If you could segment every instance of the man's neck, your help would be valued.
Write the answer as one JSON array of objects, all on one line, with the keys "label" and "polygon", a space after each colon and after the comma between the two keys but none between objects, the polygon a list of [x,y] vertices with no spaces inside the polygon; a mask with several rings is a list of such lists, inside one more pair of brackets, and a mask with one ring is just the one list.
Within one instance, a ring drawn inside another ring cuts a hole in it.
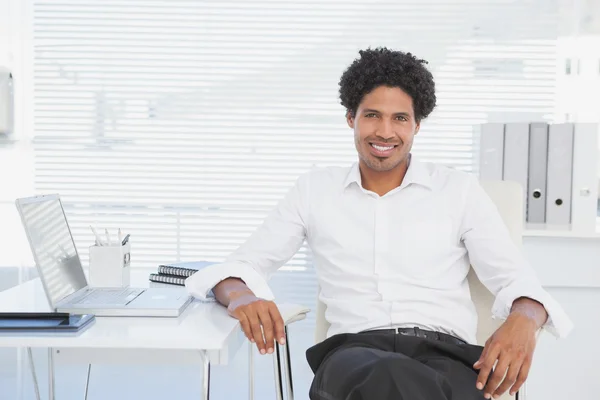
[{"label": "man's neck", "polygon": [[361,161],[359,163],[362,184],[363,188],[378,194],[380,196],[382,196],[401,185],[408,169],[409,157],[405,158],[398,166],[391,170],[383,172],[372,170]]}]

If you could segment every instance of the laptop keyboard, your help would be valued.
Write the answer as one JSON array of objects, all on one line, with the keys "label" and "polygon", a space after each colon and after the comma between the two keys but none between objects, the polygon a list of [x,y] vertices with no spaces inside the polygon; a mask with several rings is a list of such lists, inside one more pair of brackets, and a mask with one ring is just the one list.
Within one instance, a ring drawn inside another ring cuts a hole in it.
[{"label": "laptop keyboard", "polygon": [[78,299],[74,304],[82,304],[89,305],[87,304],[110,305],[126,305],[142,293],[144,291],[139,289],[119,288],[117,289],[109,289],[91,290]]}]

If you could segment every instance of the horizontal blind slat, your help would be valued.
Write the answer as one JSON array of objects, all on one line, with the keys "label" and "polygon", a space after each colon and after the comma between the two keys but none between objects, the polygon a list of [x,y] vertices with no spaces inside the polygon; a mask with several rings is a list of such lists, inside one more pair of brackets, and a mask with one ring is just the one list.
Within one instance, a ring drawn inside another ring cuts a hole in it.
[{"label": "horizontal blind slat", "polygon": [[[357,160],[352,131],[345,126],[344,111],[337,98],[337,84],[344,67],[356,57],[356,49],[376,44],[408,49],[429,60],[436,80],[438,105],[415,140],[413,152],[420,157],[470,172],[475,167],[474,125],[496,118],[548,120],[555,111],[557,6],[544,1],[508,2],[503,0],[425,1],[373,1],[343,0],[269,1],[33,0],[35,189],[44,192],[58,192],[63,196],[78,246],[84,249],[92,240],[89,223],[116,228],[119,224],[133,233],[137,266],[152,266],[175,259],[204,258],[221,261],[247,238],[302,173],[315,166],[346,166]],[[287,264],[284,272],[297,274],[305,288],[315,284],[309,249],[304,246]],[[365,12],[386,9],[365,21]],[[510,31],[498,21],[511,20]]]}]

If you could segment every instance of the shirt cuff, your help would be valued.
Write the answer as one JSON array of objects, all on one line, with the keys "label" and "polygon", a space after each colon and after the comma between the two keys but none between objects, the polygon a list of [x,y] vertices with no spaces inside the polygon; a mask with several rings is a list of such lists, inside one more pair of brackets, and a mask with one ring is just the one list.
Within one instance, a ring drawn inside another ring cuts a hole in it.
[{"label": "shirt cuff", "polygon": [[247,263],[234,263],[214,264],[200,270],[185,280],[185,287],[192,296],[201,300],[204,300],[211,296],[213,287],[220,282],[228,278],[238,278],[244,281],[246,285],[257,297],[267,300],[274,300],[274,295],[269,287],[265,278]]},{"label": "shirt cuff", "polygon": [[493,317],[501,319],[505,319],[509,316],[514,301],[521,297],[526,297],[537,301],[543,305],[548,315],[548,319],[542,328],[550,333],[557,338],[563,338],[567,336],[573,328],[573,323],[559,304],[542,288],[532,288],[530,284],[521,284],[515,283],[502,289],[497,295],[492,309]]}]

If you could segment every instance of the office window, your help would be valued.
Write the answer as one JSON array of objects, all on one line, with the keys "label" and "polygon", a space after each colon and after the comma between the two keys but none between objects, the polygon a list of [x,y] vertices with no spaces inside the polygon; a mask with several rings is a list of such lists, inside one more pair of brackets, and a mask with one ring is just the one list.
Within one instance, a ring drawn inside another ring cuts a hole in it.
[{"label": "office window", "polygon": [[[422,158],[472,172],[476,162],[473,126],[491,120],[551,120],[555,114],[557,13],[556,3],[543,0],[516,2],[482,0],[447,2],[425,7],[420,0],[393,2],[348,0],[298,1],[193,1],[95,0],[75,1],[33,0],[34,56],[35,191],[61,193],[84,261],[93,238],[88,225],[124,229],[132,234],[132,265],[152,267],[165,261],[203,258],[218,261],[232,251],[250,234],[301,173],[316,165],[347,165],[356,160],[352,137],[337,97],[339,76],[361,48],[383,46],[409,51],[428,60],[437,82],[438,106],[415,140],[414,153]],[[285,267],[299,277],[310,272],[310,255],[305,248]]]}]

